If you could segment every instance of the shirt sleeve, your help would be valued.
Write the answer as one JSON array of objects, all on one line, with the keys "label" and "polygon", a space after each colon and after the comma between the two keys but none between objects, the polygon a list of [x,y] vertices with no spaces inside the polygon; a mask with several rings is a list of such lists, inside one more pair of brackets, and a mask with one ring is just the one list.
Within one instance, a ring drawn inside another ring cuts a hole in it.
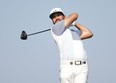
[{"label": "shirt sleeve", "polygon": [[52,28],[53,33],[58,36],[60,36],[66,29],[64,25],[64,20],[61,21],[55,24]]}]

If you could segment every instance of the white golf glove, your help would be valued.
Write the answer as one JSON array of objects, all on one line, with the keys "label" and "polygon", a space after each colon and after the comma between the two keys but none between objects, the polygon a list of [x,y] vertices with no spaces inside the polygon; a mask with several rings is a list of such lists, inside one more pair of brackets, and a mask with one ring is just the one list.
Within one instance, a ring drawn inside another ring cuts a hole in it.
[{"label": "white golf glove", "polygon": [[75,26],[76,22],[75,20],[71,25],[71,26]]}]

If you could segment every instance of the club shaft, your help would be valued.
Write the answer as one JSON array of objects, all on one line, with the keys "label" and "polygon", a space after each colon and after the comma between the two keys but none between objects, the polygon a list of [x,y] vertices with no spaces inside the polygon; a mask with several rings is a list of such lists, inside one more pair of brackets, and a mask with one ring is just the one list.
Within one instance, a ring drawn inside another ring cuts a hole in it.
[{"label": "club shaft", "polygon": [[29,36],[41,33],[48,31],[52,30],[51,29],[47,29],[42,31],[41,31],[29,34],[26,36]]}]

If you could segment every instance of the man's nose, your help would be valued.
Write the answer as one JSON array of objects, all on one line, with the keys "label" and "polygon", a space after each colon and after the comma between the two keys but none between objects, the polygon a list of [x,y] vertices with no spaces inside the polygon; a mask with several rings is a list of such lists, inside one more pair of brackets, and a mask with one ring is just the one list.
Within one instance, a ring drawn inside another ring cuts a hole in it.
[{"label": "man's nose", "polygon": [[58,16],[54,19],[59,20],[59,17]]},{"label": "man's nose", "polygon": [[56,16],[55,19],[58,19],[58,16]]}]

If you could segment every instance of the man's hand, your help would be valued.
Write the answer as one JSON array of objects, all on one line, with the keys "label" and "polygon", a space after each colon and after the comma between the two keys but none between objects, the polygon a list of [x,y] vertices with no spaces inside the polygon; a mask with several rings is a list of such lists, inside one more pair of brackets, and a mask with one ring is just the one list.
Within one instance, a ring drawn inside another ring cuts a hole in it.
[{"label": "man's hand", "polygon": [[64,22],[65,27],[68,28],[76,19],[77,21],[78,15],[77,13],[73,13],[71,14],[67,17],[65,17]]}]

